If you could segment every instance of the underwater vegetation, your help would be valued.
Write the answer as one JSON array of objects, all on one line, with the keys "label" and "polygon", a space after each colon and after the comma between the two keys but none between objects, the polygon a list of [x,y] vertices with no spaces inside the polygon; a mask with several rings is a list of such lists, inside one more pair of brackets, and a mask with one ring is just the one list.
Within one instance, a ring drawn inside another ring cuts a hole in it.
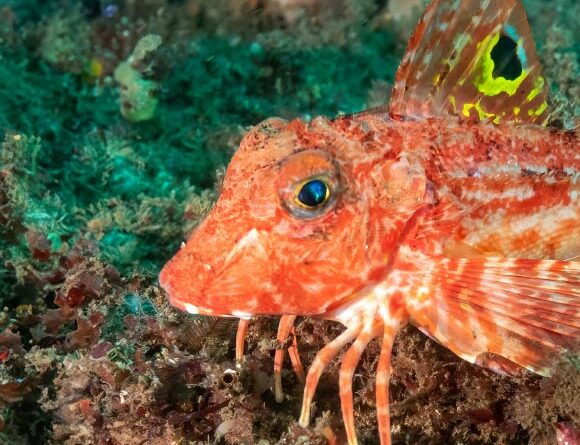
[{"label": "underwater vegetation", "polygon": [[[273,396],[272,357],[277,347],[275,319],[259,318],[251,323],[244,368],[236,370],[233,349],[236,321],[195,318],[170,307],[156,281],[160,268],[208,211],[217,195],[224,168],[246,129],[271,116],[308,118],[356,111],[385,103],[409,34],[423,3],[413,12],[404,1],[346,0],[58,0],[1,0],[0,13],[0,444],[238,444],[325,444],[342,433],[336,390],[338,363],[333,363],[323,376],[317,393],[315,425],[306,431],[297,425],[303,388],[287,365],[283,375],[286,400],[280,405]],[[465,363],[409,326],[398,337],[393,357],[392,400],[394,443],[552,444],[580,426],[580,361],[573,356],[563,361],[551,380],[526,374],[512,380]],[[573,0],[529,0],[525,3],[552,92],[553,124],[571,129],[579,117],[580,3]],[[376,444],[373,374],[380,346],[371,342],[354,381],[360,443]],[[337,324],[305,318],[296,323],[303,360],[307,367],[317,351],[341,330]]]}]

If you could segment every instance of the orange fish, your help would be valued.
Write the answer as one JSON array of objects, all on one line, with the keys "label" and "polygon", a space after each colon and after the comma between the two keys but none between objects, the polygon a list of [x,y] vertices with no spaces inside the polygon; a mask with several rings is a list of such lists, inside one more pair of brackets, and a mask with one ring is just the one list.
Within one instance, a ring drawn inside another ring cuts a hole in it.
[{"label": "orange fish", "polygon": [[[508,374],[518,366],[547,376],[552,362],[563,352],[579,350],[580,328],[580,133],[546,127],[548,83],[543,76],[522,4],[516,0],[433,0],[420,21],[399,68],[390,106],[332,120],[320,117],[309,122],[269,119],[248,132],[228,167],[220,197],[209,215],[162,271],[159,279],[173,305],[194,314],[240,317],[246,321],[253,315],[283,315],[278,339],[285,340],[297,315],[317,316],[341,322],[347,329],[319,352],[307,373],[300,425],[309,425],[311,403],[321,372],[345,345],[351,344],[343,358],[339,377],[342,412],[349,445],[357,444],[353,415],[352,377],[363,350],[374,337],[383,339],[375,383],[380,444],[390,444],[389,395],[390,357],[394,336],[408,321],[465,360]],[[280,371],[283,353],[276,354],[276,396],[281,398]],[[290,348],[291,360],[300,376],[302,369],[295,342]],[[237,346],[240,354],[248,321],[241,322]]]}]

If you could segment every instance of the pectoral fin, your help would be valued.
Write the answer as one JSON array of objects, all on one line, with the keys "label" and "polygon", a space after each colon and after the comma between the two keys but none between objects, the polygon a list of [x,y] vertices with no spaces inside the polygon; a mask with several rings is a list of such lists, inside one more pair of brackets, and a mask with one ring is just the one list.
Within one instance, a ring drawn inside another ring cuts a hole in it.
[{"label": "pectoral fin", "polygon": [[412,290],[413,296],[409,299],[408,310],[414,323],[458,355],[471,362],[481,364],[504,372],[511,367],[505,365],[510,362],[495,359],[499,356],[537,373],[547,375],[554,359],[566,352],[576,352],[580,350],[580,262],[566,261],[490,258],[448,259],[430,259],[431,266],[424,265],[413,275],[417,283]]}]

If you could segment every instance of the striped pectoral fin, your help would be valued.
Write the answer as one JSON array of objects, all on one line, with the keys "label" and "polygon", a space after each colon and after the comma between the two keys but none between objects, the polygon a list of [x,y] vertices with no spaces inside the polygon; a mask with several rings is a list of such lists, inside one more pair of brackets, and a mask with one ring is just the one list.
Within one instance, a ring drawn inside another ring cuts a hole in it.
[{"label": "striped pectoral fin", "polygon": [[449,259],[434,260],[431,269],[423,275],[421,283],[417,285],[408,303],[408,309],[414,323],[462,358],[507,374],[513,370],[511,362],[537,373],[547,375],[554,360],[562,353],[580,351],[580,262],[570,261],[488,258]]}]

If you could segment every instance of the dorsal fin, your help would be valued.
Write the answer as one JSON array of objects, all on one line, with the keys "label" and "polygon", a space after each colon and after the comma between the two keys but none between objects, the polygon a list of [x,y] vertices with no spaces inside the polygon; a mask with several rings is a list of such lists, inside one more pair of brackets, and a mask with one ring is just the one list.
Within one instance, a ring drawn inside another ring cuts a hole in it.
[{"label": "dorsal fin", "polygon": [[406,117],[421,117],[454,115],[475,121],[488,120],[497,123],[506,121],[545,124],[548,114],[547,99],[548,85],[544,78],[524,9],[519,0],[433,0],[418,24],[410,41],[405,55],[397,73],[390,110],[391,115]]}]

